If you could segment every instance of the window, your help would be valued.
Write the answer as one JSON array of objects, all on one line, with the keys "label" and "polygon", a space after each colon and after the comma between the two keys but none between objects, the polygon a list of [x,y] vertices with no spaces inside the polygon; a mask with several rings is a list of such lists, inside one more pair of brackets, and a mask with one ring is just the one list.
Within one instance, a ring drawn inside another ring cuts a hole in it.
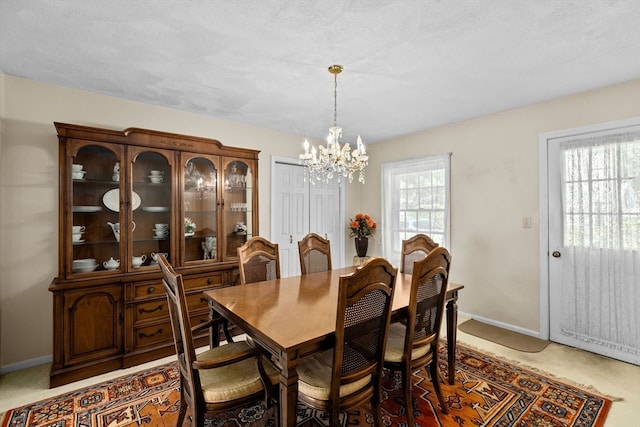
[{"label": "window", "polygon": [[400,263],[400,253],[403,240],[420,233],[428,235],[438,244],[445,247],[449,247],[449,222],[450,154],[399,161],[383,163],[382,168],[382,236],[383,256],[395,264]]}]

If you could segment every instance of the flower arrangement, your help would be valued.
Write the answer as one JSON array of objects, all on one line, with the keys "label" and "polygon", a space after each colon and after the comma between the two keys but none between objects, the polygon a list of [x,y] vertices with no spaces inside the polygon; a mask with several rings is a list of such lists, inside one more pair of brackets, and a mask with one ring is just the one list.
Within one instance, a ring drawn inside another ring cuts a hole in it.
[{"label": "flower arrangement", "polygon": [[242,222],[237,222],[234,228],[234,232],[246,234],[247,232],[247,226]]},{"label": "flower arrangement", "polygon": [[194,233],[196,229],[197,226],[196,225],[190,218],[186,217],[185,216],[184,223],[184,232],[187,233]]},{"label": "flower arrangement", "polygon": [[367,214],[357,213],[353,219],[350,219],[350,223],[348,228],[350,233],[350,237],[367,237],[373,235],[376,229],[377,225],[375,221]]}]

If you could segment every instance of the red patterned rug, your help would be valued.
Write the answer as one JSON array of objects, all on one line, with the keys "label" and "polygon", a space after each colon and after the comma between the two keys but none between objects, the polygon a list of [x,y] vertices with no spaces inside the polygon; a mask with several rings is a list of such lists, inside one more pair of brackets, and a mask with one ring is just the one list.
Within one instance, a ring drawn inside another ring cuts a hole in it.
[{"label": "red patterned rug", "polygon": [[[457,368],[455,385],[442,384],[442,390],[451,411],[447,416],[440,411],[427,372],[422,369],[413,374],[416,425],[450,427],[479,426],[521,427],[530,426],[553,427],[602,427],[611,403],[610,399],[551,377],[459,345],[457,353]],[[179,384],[176,365],[168,364],[150,370],[116,379],[8,411],[2,422],[1,427],[45,426],[50,427],[77,427],[174,426],[176,421]],[[383,422],[385,426],[406,427],[400,377],[385,371],[383,383]],[[272,413],[259,404],[228,413],[219,418],[207,420],[210,427],[274,426]],[[298,426],[311,427],[328,425],[325,413],[298,404]],[[365,406],[343,416],[342,426],[372,426],[370,407]],[[442,350],[439,357],[440,378],[446,378],[446,351]]]}]

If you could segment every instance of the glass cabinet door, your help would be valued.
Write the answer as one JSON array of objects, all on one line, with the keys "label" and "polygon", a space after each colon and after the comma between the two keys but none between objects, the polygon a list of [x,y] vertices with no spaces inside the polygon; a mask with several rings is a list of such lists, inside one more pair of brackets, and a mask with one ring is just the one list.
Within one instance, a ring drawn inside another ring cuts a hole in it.
[{"label": "glass cabinet door", "polygon": [[225,159],[224,164],[225,167],[223,172],[224,178],[224,229],[222,233],[224,240],[224,259],[230,259],[237,258],[237,248],[244,244],[247,240],[253,236],[253,172],[248,162],[240,160]]},{"label": "glass cabinet door", "polygon": [[183,195],[183,253],[183,262],[187,263],[201,260],[214,261],[219,260],[218,247],[218,219],[217,215],[218,199],[218,184],[217,180],[219,160],[215,157],[197,156],[183,153],[183,160],[182,164],[184,168],[183,179],[184,190]]},{"label": "glass cabinet door", "polygon": [[162,150],[144,151],[145,149],[135,148],[131,152],[132,165],[131,181],[132,185],[131,214],[130,230],[132,238],[127,264],[130,270],[135,270],[149,268],[157,268],[157,255],[162,254],[172,263],[172,236],[176,236],[176,230],[172,230],[174,225],[171,212],[172,202],[172,164],[173,154]]},{"label": "glass cabinet door", "polygon": [[122,146],[106,144],[83,145],[82,141],[77,141],[69,152],[72,153],[67,161],[69,170],[65,176],[69,177],[71,213],[65,220],[66,243],[71,249],[71,256],[67,259],[70,264],[65,266],[66,271],[74,275],[108,271],[121,271],[122,267],[119,262],[122,251],[118,234],[118,226],[121,217],[119,209],[122,204],[119,192],[121,184],[118,176],[113,173],[119,164],[122,154]]}]

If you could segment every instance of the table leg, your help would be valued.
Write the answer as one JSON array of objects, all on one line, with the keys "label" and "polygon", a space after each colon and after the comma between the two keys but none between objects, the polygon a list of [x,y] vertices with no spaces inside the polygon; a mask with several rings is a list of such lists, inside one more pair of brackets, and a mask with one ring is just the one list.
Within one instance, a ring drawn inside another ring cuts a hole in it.
[{"label": "table leg", "polygon": [[457,304],[457,296],[448,301],[446,306],[447,324],[447,340],[448,362],[448,380],[450,385],[455,385],[455,364],[457,323],[457,313],[458,309]]},{"label": "table leg", "polygon": [[209,317],[210,321],[213,321],[212,325],[210,328],[209,336],[210,348],[218,347],[220,343],[219,339],[220,327],[219,321],[220,317],[216,311],[213,308],[209,302]]},{"label": "table leg", "polygon": [[280,394],[280,425],[287,427],[295,427],[297,419],[296,420],[298,389],[298,375],[295,366],[283,360],[280,376],[280,384],[279,388]]}]

